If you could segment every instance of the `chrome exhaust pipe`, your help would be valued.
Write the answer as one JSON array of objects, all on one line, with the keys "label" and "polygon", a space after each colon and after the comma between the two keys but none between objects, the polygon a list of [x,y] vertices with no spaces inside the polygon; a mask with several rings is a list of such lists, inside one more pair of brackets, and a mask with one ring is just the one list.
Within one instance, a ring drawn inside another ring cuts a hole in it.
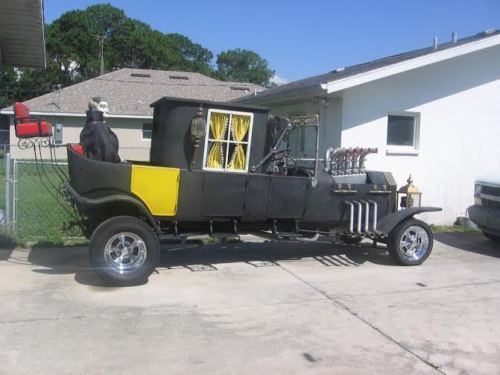
[{"label": "chrome exhaust pipe", "polygon": [[352,233],[353,233],[354,227],[353,229],[354,221],[354,204],[351,202],[345,201],[345,204],[349,206],[350,206],[349,226],[349,232]]},{"label": "chrome exhaust pipe", "polygon": [[357,224],[356,233],[360,235],[362,235],[362,205],[361,203],[357,201],[353,201],[353,203],[357,205],[358,209],[357,214]]},{"label": "chrome exhaust pipe", "polygon": [[365,201],[362,201],[362,202],[365,206],[365,222],[364,231],[365,231],[367,235],[371,237],[374,234],[370,231],[369,224],[370,216],[369,218],[370,210],[370,206],[369,202]]},{"label": "chrome exhaust pipe", "polygon": [[372,232],[377,235],[381,237],[385,237],[377,228],[377,221],[378,205],[375,201],[371,200],[367,201],[372,204],[373,204],[373,215]]},{"label": "chrome exhaust pipe", "polygon": [[377,232],[377,220],[378,206],[376,202],[371,200],[368,202],[371,203],[374,205],[373,216],[372,226],[373,232]]}]

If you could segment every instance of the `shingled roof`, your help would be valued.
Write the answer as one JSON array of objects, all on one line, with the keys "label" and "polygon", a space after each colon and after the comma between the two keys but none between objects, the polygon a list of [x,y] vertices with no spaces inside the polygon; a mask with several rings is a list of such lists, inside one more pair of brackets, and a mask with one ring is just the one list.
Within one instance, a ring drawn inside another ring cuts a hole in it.
[{"label": "shingled roof", "polygon": [[[152,116],[152,109],[150,104],[165,96],[187,99],[218,101],[228,101],[263,89],[262,87],[251,83],[230,82],[217,80],[198,73],[175,71],[168,71],[133,69],[121,69],[32,99],[25,102],[29,107],[31,112],[71,114],[84,114],[87,109],[89,99],[95,96],[101,96],[106,98],[109,104],[110,116]],[[12,106],[1,111],[5,113],[12,112]]]},{"label": "shingled roof", "polygon": [[322,84],[330,83],[389,66],[446,50],[495,36],[500,35],[500,30],[489,30],[472,36],[439,44],[435,47],[431,46],[363,63],[343,68],[338,68],[329,72],[295,81],[275,88],[255,93],[252,95],[235,99],[234,102],[251,103],[266,103],[265,98],[284,96],[291,96],[297,93],[307,90],[320,89]]}]

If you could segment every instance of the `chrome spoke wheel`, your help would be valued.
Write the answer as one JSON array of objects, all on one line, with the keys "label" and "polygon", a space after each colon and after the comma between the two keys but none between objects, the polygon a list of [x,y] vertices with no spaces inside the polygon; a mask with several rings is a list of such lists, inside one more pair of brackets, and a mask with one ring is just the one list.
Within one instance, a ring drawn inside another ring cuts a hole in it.
[{"label": "chrome spoke wheel", "polygon": [[411,261],[417,261],[427,254],[430,242],[428,233],[425,229],[419,226],[409,226],[402,233],[399,245],[401,254],[402,256]]},{"label": "chrome spoke wheel", "polygon": [[147,258],[147,246],[141,237],[136,234],[129,232],[124,232],[113,235],[107,242],[104,249],[104,257],[107,265],[120,274],[126,274],[134,272],[143,266]]}]

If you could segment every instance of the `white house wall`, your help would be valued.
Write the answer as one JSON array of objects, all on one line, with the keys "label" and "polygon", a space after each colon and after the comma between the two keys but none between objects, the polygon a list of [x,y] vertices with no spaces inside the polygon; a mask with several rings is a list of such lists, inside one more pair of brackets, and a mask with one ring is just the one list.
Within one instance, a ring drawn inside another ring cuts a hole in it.
[{"label": "white house wall", "polygon": [[[482,176],[495,176],[500,181],[500,47],[493,47],[488,49],[352,88],[343,92],[342,121],[342,146],[378,146],[379,154],[369,156],[368,167],[372,169],[392,171],[399,186],[403,185],[411,172],[415,183],[423,192],[423,205],[442,206],[444,212],[425,216],[428,221],[441,224],[451,224],[459,215],[463,215],[469,205],[473,203],[473,181]],[[418,155],[388,155],[387,136],[387,115],[392,112],[408,111],[420,113],[420,138]]]},{"label": "white house wall", "polygon": [[[152,120],[134,119],[109,118],[106,123],[116,134],[120,143],[120,149],[119,153],[122,158],[128,160],[137,160],[144,161],[149,159],[151,141],[142,139],[142,125],[145,123],[152,123]],[[57,123],[63,124],[63,143],[79,143],[79,136],[85,122],[85,117],[70,117],[52,116],[45,119],[54,125]],[[10,133],[11,154],[13,158],[22,159],[33,159],[33,150],[20,150],[17,146],[18,140],[15,134],[14,126],[10,126]],[[60,147],[57,154],[59,159],[66,159],[66,150]]]}]

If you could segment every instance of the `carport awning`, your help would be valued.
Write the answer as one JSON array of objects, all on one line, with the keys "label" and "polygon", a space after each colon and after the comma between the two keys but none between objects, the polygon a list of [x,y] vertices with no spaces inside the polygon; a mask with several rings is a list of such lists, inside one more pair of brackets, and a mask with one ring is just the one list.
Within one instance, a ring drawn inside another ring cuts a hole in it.
[{"label": "carport awning", "polygon": [[21,67],[45,68],[45,52],[44,29],[43,0],[2,0],[0,3],[0,62],[7,65]]}]

